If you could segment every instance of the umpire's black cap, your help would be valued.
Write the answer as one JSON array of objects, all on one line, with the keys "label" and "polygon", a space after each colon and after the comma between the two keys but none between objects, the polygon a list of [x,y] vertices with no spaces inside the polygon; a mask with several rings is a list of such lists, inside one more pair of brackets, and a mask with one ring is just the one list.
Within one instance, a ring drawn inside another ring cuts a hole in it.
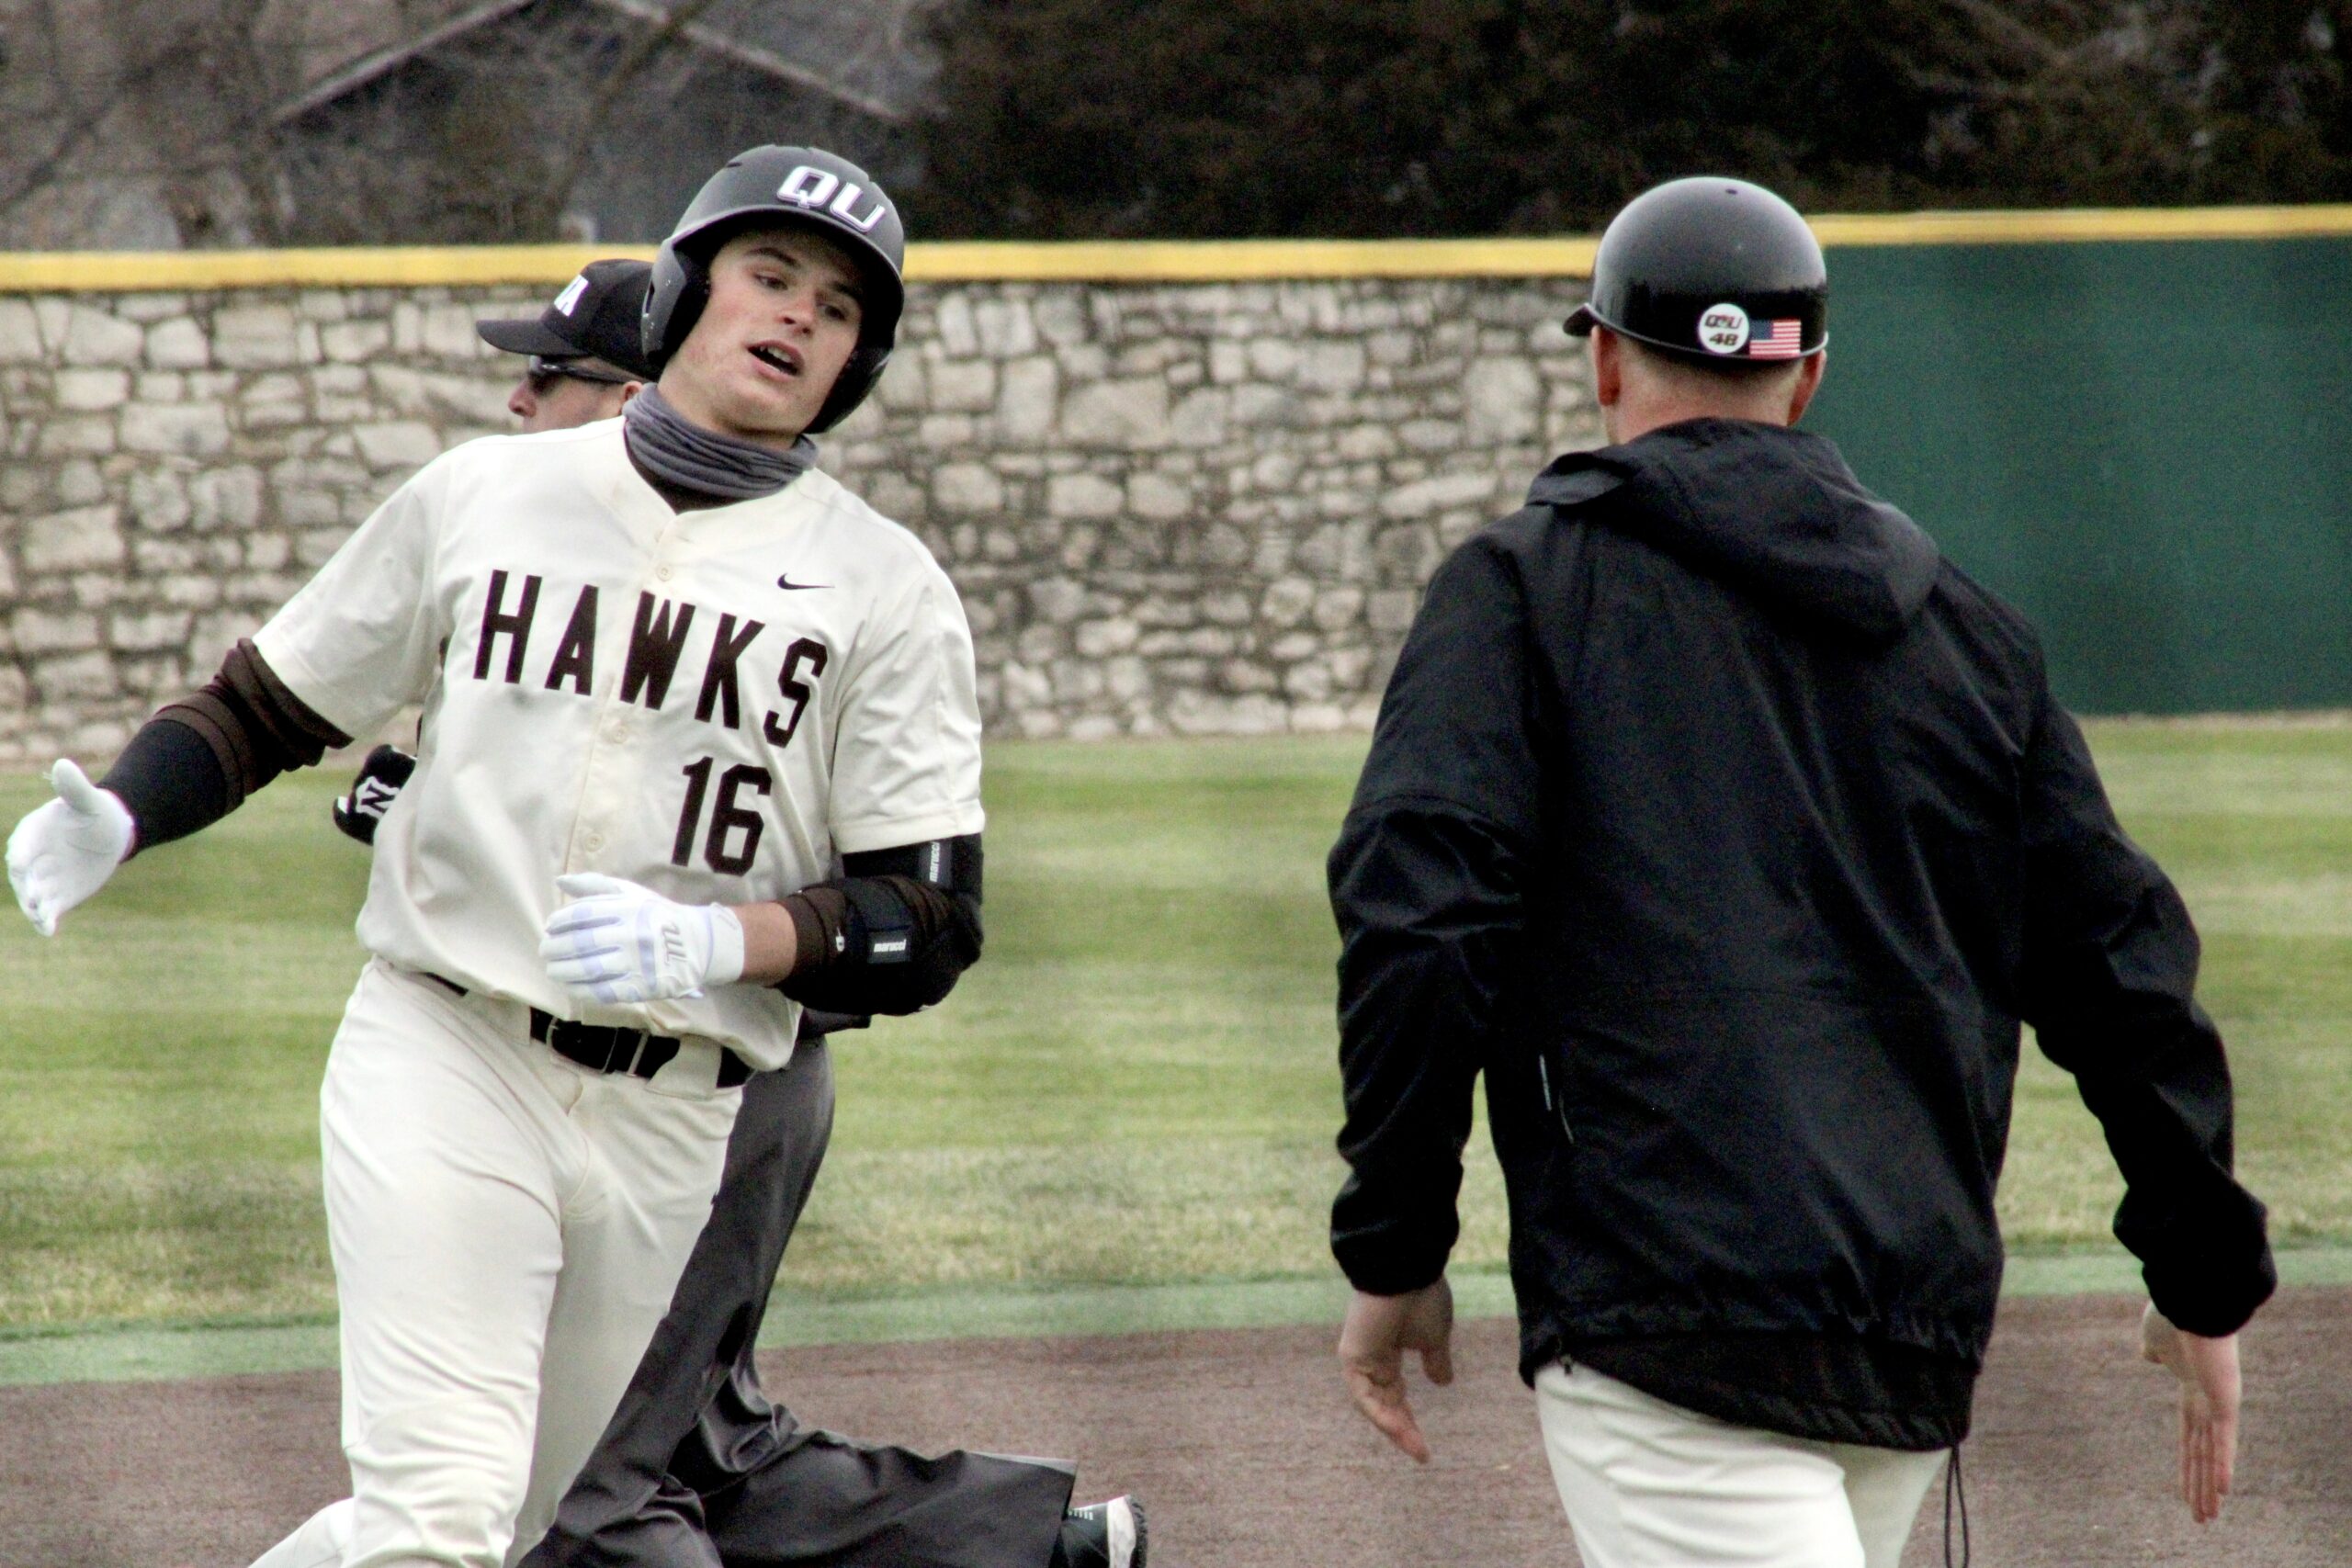
[{"label": "umpire's black cap", "polygon": [[1668,181],[1635,197],[1613,219],[1602,235],[1595,260],[1591,299],[1565,322],[1567,333],[1584,337],[1596,324],[1686,359],[1719,364],[1792,359],[1812,355],[1826,344],[1827,277],[1822,250],[1804,220],[1786,200],[1759,186],[1723,176],[1702,176]]},{"label": "umpire's black cap", "polygon": [[498,348],[512,353],[551,358],[594,357],[650,382],[657,374],[642,350],[639,325],[652,266],[639,260],[611,259],[590,262],[537,318],[487,320],[476,323],[480,337]]}]

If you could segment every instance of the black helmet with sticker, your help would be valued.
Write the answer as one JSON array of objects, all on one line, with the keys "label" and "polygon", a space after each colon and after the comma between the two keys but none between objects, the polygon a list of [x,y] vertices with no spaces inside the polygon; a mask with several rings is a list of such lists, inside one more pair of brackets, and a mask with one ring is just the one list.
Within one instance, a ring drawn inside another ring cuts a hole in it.
[{"label": "black helmet with sticker", "polygon": [[903,228],[896,206],[865,170],[834,153],[809,147],[767,145],[741,152],[704,184],[657,253],[641,322],[643,348],[649,359],[663,364],[689,334],[709,295],[709,262],[728,239],[750,227],[806,223],[842,246],[860,264],[864,285],[859,343],[808,428],[811,434],[831,428],[864,401],[888,364],[903,305]]},{"label": "black helmet with sticker", "polygon": [[1827,277],[1822,250],[1804,219],[1784,199],[1759,186],[1727,177],[1702,176],[1674,180],[1643,193],[1618,213],[1604,231],[1596,256],[1590,298],[1565,323],[1571,335],[1588,335],[1595,324],[1684,358],[1720,365],[1793,359],[1817,353],[1826,343]]}]

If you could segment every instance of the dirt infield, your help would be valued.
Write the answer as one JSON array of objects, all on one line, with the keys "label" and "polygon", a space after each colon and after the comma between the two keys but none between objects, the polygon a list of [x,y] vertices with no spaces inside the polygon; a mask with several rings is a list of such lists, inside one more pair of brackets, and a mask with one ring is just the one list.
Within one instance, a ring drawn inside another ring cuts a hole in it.
[{"label": "dirt infield", "polygon": [[[1323,1327],[1082,1338],[964,1341],[795,1350],[773,1358],[768,1379],[809,1421],[924,1447],[970,1445],[1077,1457],[1084,1497],[1134,1489],[1148,1499],[1158,1568],[1385,1568],[1575,1563],[1535,1437],[1532,1400],[1514,1378],[1510,1325],[1483,1319],[1462,1325],[1457,1385],[1415,1395],[1438,1457],[1419,1470],[1389,1450],[1345,1409]],[[2137,1304],[2120,1297],[2020,1299],[2006,1303],[1963,1461],[1978,1568],[2140,1568],[2188,1563],[2333,1568],[2352,1561],[2352,1289],[2286,1292],[2248,1334],[2246,1438],[2241,1485],[2220,1525],[2199,1530],[2172,1494],[2174,1399],[2165,1375],[2132,1359]],[[170,1383],[70,1384],[0,1390],[0,1563],[9,1568],[207,1568],[244,1563],[343,1487],[331,1375],[287,1374]],[[1905,1564],[1940,1564],[1940,1505],[1931,1499]]]}]

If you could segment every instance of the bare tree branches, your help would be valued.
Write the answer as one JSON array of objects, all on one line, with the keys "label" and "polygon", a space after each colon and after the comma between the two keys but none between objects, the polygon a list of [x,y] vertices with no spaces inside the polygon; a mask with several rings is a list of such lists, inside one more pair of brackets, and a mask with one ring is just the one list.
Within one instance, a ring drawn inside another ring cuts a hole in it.
[{"label": "bare tree branches", "polygon": [[[746,142],[846,124],[887,137],[899,108],[909,18],[934,0],[879,0],[848,8],[825,0],[0,0],[0,36],[14,57],[0,67],[0,244],[162,243],[189,245],[485,241],[555,238],[583,200],[633,213],[620,226],[639,231],[675,212],[673,190]],[[363,54],[323,48],[334,7],[361,9]],[[140,223],[97,224],[85,209],[143,213]],[[704,165],[690,176],[669,166],[679,159]]]},{"label": "bare tree branches", "polygon": [[695,20],[712,8],[717,0],[684,0],[672,7],[659,24],[641,32],[594,87],[576,119],[574,131],[553,161],[537,219],[539,226],[552,230],[560,215],[567,209],[583,166],[600,130],[608,122],[616,101],[634,87],[649,64],[672,47]]},{"label": "bare tree branches", "polygon": [[[1588,227],[1654,178],[1702,167],[1738,168],[1819,206],[1883,206],[2352,199],[2352,0],[0,0],[0,244],[431,243],[554,238],[579,218],[613,238],[651,239],[714,161],[757,141],[831,140],[888,178],[922,169],[926,229],[976,234],[1458,233]],[[906,132],[892,123],[923,97],[928,118]]]}]

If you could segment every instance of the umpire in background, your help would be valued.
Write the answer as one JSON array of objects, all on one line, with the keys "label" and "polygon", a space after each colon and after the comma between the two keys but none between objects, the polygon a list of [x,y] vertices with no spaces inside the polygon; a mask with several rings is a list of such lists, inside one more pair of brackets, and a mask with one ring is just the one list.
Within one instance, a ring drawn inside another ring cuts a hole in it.
[{"label": "umpire in background", "polygon": [[1491,1132],[1506,1180],[1522,1349],[1556,1483],[1586,1562],[1894,1568],[1924,1494],[1966,1430],[2003,1268],[1994,1204],[2024,1021],[2101,1122],[2127,1186],[2114,1229],[2145,1267],[2150,1349],[2184,1376],[2184,1492],[2201,1521],[2229,1487],[2238,1397],[2235,1334],[2275,1287],[2261,1205],[2232,1178],[2232,1094],[2221,1039],[2192,997],[2199,942],[2173,885],[2117,826],[2077,726],[2052,699],[2033,628],[1947,560],[1910,519],[1864,491],[1830,443],[1792,430],[1823,376],[1826,270],[1803,219],[1761,187],[1713,177],[1671,182],[1635,199],[1602,237],[1590,301],[1567,324],[1589,344],[1610,446],[1561,457],[1535,480],[1526,507],[1468,540],[1436,573],[1394,673],[1329,876],[1339,928],[1347,1181],[1334,1206],[1333,1249],[1355,1290],[1339,1349],[1357,1404],[1400,1449],[1427,1457],[1400,1376],[1405,1350],[1448,1380],[1448,1258],[1476,1076],[1487,1073]]},{"label": "umpire in background", "polygon": [[526,357],[525,372],[506,403],[524,434],[571,428],[617,415],[638,387],[653,383],[659,372],[641,346],[640,319],[651,271],[650,264],[623,258],[590,262],[537,317],[479,321],[477,333],[494,347]]}]

